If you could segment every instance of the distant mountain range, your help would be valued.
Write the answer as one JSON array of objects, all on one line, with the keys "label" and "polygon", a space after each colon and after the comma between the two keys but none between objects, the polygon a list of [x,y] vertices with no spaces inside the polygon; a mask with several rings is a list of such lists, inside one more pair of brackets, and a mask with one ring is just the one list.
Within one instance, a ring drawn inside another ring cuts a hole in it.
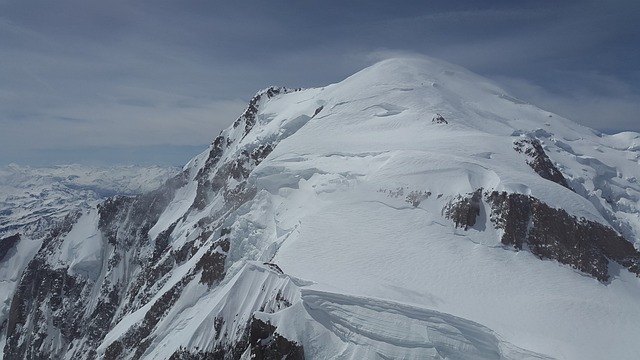
[{"label": "distant mountain range", "polygon": [[50,221],[63,218],[71,211],[91,209],[101,200],[114,195],[136,195],[155,189],[179,170],[178,168],[154,166],[149,167],[129,166],[95,167],[79,165],[69,165],[50,167],[31,167],[12,164],[0,168],[0,236],[16,231],[29,232],[38,228],[46,229]]}]

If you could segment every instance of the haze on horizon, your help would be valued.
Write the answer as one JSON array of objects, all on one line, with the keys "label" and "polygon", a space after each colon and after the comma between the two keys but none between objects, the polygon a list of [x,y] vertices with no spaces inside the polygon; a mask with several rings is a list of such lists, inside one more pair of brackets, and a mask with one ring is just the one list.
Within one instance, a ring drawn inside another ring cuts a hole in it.
[{"label": "haze on horizon", "polygon": [[100,2],[73,0],[0,1],[0,165],[12,162],[35,165],[58,163],[127,163],[180,165],[200,151],[240,114],[255,91],[273,85],[293,87],[316,87],[334,83],[383,58],[405,54],[424,54],[452,62],[495,81],[510,93],[540,107],[605,132],[640,131],[640,3],[634,0],[587,1],[486,1],[480,6],[476,1],[406,1],[401,4],[378,1],[328,2],[245,2],[241,4],[200,1],[123,1]]}]

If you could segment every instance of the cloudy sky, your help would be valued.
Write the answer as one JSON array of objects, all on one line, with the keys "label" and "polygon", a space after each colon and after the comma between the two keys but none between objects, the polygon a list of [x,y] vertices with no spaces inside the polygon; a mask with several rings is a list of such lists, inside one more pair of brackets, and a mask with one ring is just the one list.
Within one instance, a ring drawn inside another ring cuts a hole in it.
[{"label": "cloudy sky", "polygon": [[221,129],[233,122],[256,91],[271,85],[311,87],[337,82],[364,67],[392,54],[415,53],[441,58],[491,78],[515,96],[589,126],[609,132],[627,130],[640,131],[640,0],[524,1],[265,1],[113,0],[0,0],[0,165],[12,162],[28,164],[83,162],[181,164],[205,147]]}]

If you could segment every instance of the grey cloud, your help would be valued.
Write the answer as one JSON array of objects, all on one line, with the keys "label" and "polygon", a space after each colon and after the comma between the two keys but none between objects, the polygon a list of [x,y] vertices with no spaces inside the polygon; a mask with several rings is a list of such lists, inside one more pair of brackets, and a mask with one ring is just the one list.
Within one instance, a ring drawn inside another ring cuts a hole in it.
[{"label": "grey cloud", "polygon": [[552,92],[547,89],[521,78],[515,78],[499,77],[494,79],[513,94],[535,105],[558,114],[587,126],[609,132],[618,132],[628,130],[639,131],[640,117],[640,94],[629,91],[629,85],[614,78],[597,74],[582,74],[574,71],[573,73],[557,74],[568,83],[560,92]]},{"label": "grey cloud", "polygon": [[[640,50],[636,0],[539,1],[535,2],[491,1],[481,5],[476,1],[409,1],[401,3],[360,1],[332,2],[249,1],[240,3],[187,0],[130,1],[38,0],[26,2],[0,0],[0,127],[0,154],[8,154],[8,145],[23,149],[83,146],[89,144],[129,146],[163,144],[183,145],[208,143],[244,109],[246,102],[257,90],[272,85],[311,87],[337,82],[373,62],[374,55],[392,51],[421,53],[457,63],[512,88],[517,96],[594,127],[640,130],[640,122],[632,122],[640,89]],[[616,114],[598,123],[597,110],[607,108]]]}]

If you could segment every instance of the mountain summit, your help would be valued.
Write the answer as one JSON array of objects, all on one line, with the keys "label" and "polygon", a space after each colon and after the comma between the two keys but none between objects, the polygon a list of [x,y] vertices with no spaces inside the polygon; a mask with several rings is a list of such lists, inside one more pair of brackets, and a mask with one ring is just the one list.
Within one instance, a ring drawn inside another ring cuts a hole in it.
[{"label": "mountain summit", "polygon": [[386,59],[336,84],[314,89],[269,88],[256,93],[242,115],[174,177],[157,190],[135,197],[113,197],[90,211],[70,216],[63,226],[54,229],[24,270],[11,302],[1,314],[5,359],[39,358],[108,359],[506,359],[632,359],[640,352],[636,336],[640,331],[640,216],[640,133],[601,134],[511,96],[490,81],[457,66],[426,58]]}]

